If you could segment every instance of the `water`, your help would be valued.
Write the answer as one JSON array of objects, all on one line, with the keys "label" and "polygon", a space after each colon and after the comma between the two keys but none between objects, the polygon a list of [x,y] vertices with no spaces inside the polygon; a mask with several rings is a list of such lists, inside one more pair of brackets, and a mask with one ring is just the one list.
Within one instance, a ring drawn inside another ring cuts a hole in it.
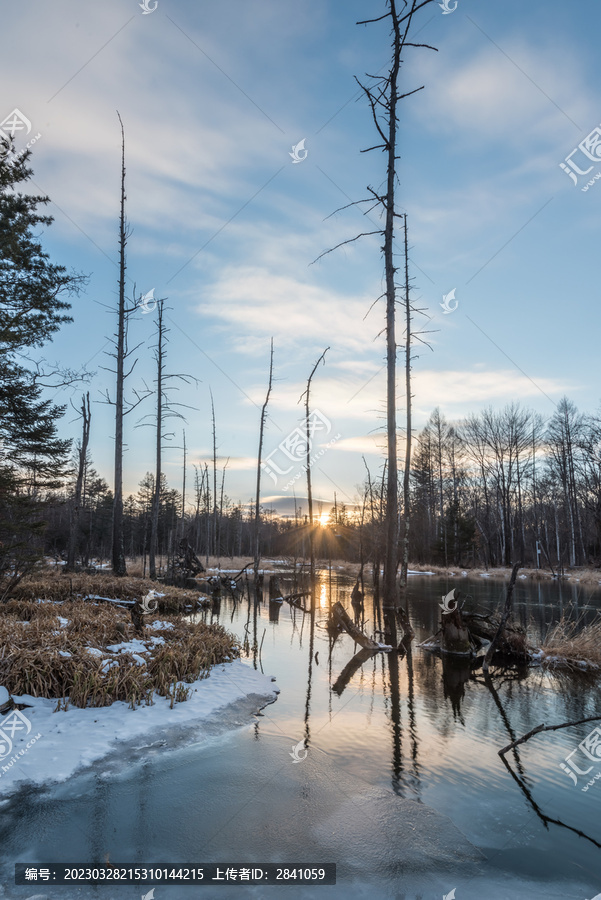
[{"label": "water", "polygon": [[[447,661],[414,646],[409,655],[379,653],[362,662],[350,637],[342,634],[333,643],[325,627],[330,604],[339,599],[351,613],[349,579],[321,572],[315,619],[287,605],[235,603],[228,597],[199,617],[220,622],[248,643],[248,662],[277,677],[280,698],[244,727],[170,749],[152,747],[144,753],[123,751],[81,776],[44,791],[24,791],[1,806],[0,874],[7,896],[139,897],[148,887],[17,888],[12,883],[15,862],[103,863],[105,859],[124,864],[222,862],[237,865],[266,862],[297,864],[337,863],[337,886],[287,886],[286,896],[307,898],[440,898],[456,889],[456,900],[519,898],[590,898],[601,892],[601,781],[584,794],[562,771],[559,764],[598,723],[537,735],[502,760],[496,751],[539,724],[555,724],[601,714],[598,682],[557,677],[532,668],[493,678],[493,690],[466,664]],[[538,643],[548,624],[565,611],[591,620],[601,606],[601,594],[580,587],[518,581],[515,594],[516,618],[528,627],[532,642]],[[493,610],[504,601],[505,585],[499,581],[412,577],[408,592],[412,620],[419,642],[437,631],[440,597],[457,585],[482,609]],[[157,887],[155,897],[280,897],[280,887],[235,886]],[[367,596],[364,628],[370,633],[387,625]]]}]

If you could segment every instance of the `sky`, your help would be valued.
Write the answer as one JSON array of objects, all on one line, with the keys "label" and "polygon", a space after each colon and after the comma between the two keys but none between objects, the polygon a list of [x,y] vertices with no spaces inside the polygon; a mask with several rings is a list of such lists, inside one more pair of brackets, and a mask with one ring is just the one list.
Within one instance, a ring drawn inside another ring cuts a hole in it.
[{"label": "sky", "polygon": [[[117,109],[126,130],[127,297],[135,303],[150,292],[165,299],[168,333],[167,371],[194,377],[172,395],[187,420],[170,419],[162,466],[172,487],[181,487],[185,428],[189,491],[194,468],[212,457],[211,392],[214,397],[218,467],[225,470],[225,495],[246,505],[255,493],[259,422],[267,388],[271,337],[274,344],[274,372],[264,444],[263,503],[282,512],[291,511],[293,490],[306,512],[306,488],[295,431],[303,422],[302,394],[312,368],[327,347],[325,362],[316,369],[311,389],[314,494],[327,510],[333,502],[353,504],[368,467],[375,478],[381,473],[385,401],[384,287],[381,236],[371,234],[318,258],[337,244],[382,227],[376,211],[358,203],[386,182],[382,151],[361,152],[379,142],[358,81],[385,71],[390,51],[389,24],[356,25],[385,11],[384,0],[221,0],[216,4],[194,0],[3,1],[0,130],[14,130],[17,149],[31,142],[32,192],[48,195],[54,223],[42,236],[52,260],[89,277],[86,288],[73,302],[73,321],[39,352],[49,362],[92,371],[91,381],[47,394],[67,407],[60,435],[78,437],[80,393],[89,389],[92,403],[91,452],[94,465],[112,487],[115,412],[105,399],[115,393],[110,354],[116,322],[121,135]],[[413,362],[414,434],[438,405],[450,422],[491,405],[498,409],[514,400],[549,417],[564,394],[589,413],[599,409],[599,218],[601,174],[601,76],[598,60],[601,6],[593,0],[528,0],[448,0],[449,12],[432,2],[415,17],[414,41],[438,48],[406,48],[401,78],[403,93],[423,88],[401,102],[399,114],[398,206],[407,215],[413,304],[423,310],[413,325],[427,344],[416,342]],[[136,492],[143,475],[155,467],[151,396],[125,419],[124,492]],[[156,317],[151,300],[132,317],[129,338],[139,360],[128,382],[128,395],[153,384]],[[398,414],[403,453],[404,385],[400,380]],[[399,369],[404,364],[402,323],[398,323]],[[399,219],[397,265],[402,266],[403,232]]]}]

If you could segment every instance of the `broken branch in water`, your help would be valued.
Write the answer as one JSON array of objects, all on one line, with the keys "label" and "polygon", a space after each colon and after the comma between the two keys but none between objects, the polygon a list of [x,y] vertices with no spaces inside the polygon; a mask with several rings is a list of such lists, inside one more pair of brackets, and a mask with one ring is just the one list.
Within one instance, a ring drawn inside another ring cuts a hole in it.
[{"label": "broken branch in water", "polygon": [[507,591],[504,611],[498,628],[488,649],[483,662],[483,673],[487,675],[490,662],[492,658],[496,644],[501,636],[511,613],[512,599],[513,590],[521,563],[516,563],[513,567],[512,572]]},{"label": "broken branch in water", "polygon": [[344,630],[362,647],[369,650],[373,650],[392,649],[392,648],[374,641],[368,637],[354,624],[341,603],[338,600],[332,608],[331,621]]},{"label": "broken branch in water", "polygon": [[498,755],[502,756],[507,752],[530,739],[533,736],[539,733],[547,731],[553,731],[593,721],[601,720],[601,715],[589,717],[573,722],[569,722],[551,726],[545,726],[544,723],[536,727],[520,738],[512,742],[505,747],[498,751]]}]

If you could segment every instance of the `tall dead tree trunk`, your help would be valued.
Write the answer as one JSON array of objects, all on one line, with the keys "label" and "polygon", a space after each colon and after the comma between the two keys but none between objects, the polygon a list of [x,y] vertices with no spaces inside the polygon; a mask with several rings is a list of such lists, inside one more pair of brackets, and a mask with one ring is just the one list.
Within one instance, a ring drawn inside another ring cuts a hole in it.
[{"label": "tall dead tree trunk", "polygon": [[157,368],[157,387],[155,457],[155,477],[154,490],[151,514],[151,528],[149,554],[149,577],[153,580],[157,579],[156,560],[158,552],[158,530],[161,494],[162,446],[163,412],[163,389],[164,359],[165,353],[164,349],[163,300],[158,300],[157,305],[157,317],[158,339],[156,352]]},{"label": "tall dead tree trunk", "polygon": [[405,265],[405,311],[406,319],[405,374],[406,396],[406,439],[403,490],[403,509],[404,529],[400,584],[403,589],[407,586],[408,559],[409,551],[410,508],[410,478],[412,441],[411,374],[411,313],[408,256],[408,239],[407,216],[405,213],[405,233],[404,237]]},{"label": "tall dead tree trunk", "polygon": [[[396,0],[388,0],[388,11],[385,15],[358,23],[365,24],[390,18],[392,26],[392,58],[388,75],[376,79],[373,85],[366,87],[359,82],[367,97],[375,126],[382,143],[368,149],[381,149],[385,152],[387,164],[386,193],[382,195],[372,188],[367,189],[383,210],[385,216],[383,253],[385,269],[387,392],[387,479],[385,525],[384,589],[383,603],[388,607],[399,607],[397,572],[399,561],[399,522],[396,393],[396,356],[397,352],[395,311],[396,295],[394,253],[395,231],[395,219],[401,217],[396,208],[397,150],[398,102],[416,91],[400,94],[398,86],[402,52],[406,46],[430,46],[423,44],[416,45],[407,41],[414,13],[433,0],[403,0],[403,10],[399,13]],[[408,541],[408,507],[406,508],[404,541]],[[408,415],[410,420],[410,384],[407,383]],[[407,372],[410,367],[410,347],[408,345]],[[405,542],[403,560],[407,552],[407,546]],[[406,300],[409,318],[409,296]],[[407,336],[410,345],[410,332]]]},{"label": "tall dead tree trunk", "polygon": [[213,528],[213,555],[218,556],[217,543],[217,481],[216,458],[216,430],[214,404],[212,390],[210,390],[211,398],[212,422],[213,452]]},{"label": "tall dead tree trunk", "polygon": [[186,476],[187,452],[185,430],[183,430],[183,465],[182,488],[182,502],[181,525],[181,538],[185,538],[185,513],[186,491]]},{"label": "tall dead tree trunk", "polygon": [[89,391],[82,398],[81,412],[82,416],[82,439],[78,454],[78,469],[72,508],[71,509],[69,539],[67,553],[67,563],[66,570],[71,572],[75,568],[77,547],[79,535],[79,523],[83,485],[89,440],[91,417]]},{"label": "tall dead tree trunk", "polygon": [[122,492],[123,470],[123,438],[124,392],[125,331],[126,327],[125,292],[125,276],[126,268],[125,251],[127,240],[125,212],[125,151],[124,128],[120,115],[118,114],[121,127],[122,143],[121,192],[119,238],[119,289],[116,363],[115,434],[114,493],[112,527],[112,573],[117,576],[126,575],[123,529],[123,496]]},{"label": "tall dead tree trunk", "polygon": [[[311,382],[314,375],[320,362],[325,361],[325,355],[329,349],[329,346],[323,352],[315,364],[311,372],[307,382],[307,387],[299,402],[305,396],[305,417],[306,439],[306,466],[308,499],[309,521],[310,568],[311,587],[314,588],[315,572],[314,524],[313,515],[313,508],[310,459],[311,454],[310,413],[310,392]],[[312,589],[312,604],[314,597]]]},{"label": "tall dead tree trunk", "polygon": [[267,407],[272,387],[273,363],[273,337],[270,346],[270,356],[269,379],[268,388],[265,401],[262,408],[260,423],[260,435],[258,452],[255,512],[254,558],[254,570],[255,586],[258,582],[260,559],[260,526],[261,522],[260,511],[260,491],[264,429]]},{"label": "tall dead tree trunk", "polygon": [[384,605],[394,607],[398,605],[397,575],[399,534],[398,529],[398,478],[396,410],[396,327],[395,318],[396,308],[395,269],[393,255],[395,204],[396,149],[397,126],[396,107],[398,99],[397,82],[400,65],[401,40],[395,4],[395,0],[391,0],[390,6],[394,30],[393,61],[389,76],[390,88],[388,113],[387,164],[386,221],[384,239],[384,251],[386,290],[387,403],[387,449],[388,471],[385,520],[386,524],[386,540],[384,566]]}]

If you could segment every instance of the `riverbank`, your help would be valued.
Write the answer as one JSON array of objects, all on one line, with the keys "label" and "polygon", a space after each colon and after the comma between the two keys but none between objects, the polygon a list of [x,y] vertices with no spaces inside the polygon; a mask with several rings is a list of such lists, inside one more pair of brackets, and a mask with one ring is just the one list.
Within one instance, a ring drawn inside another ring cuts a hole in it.
[{"label": "riverbank", "polygon": [[[228,713],[223,716],[223,727],[232,727],[278,697],[272,681],[240,660],[240,642],[221,625],[189,621],[184,614],[198,606],[198,593],[168,589],[163,593],[145,594],[148,584],[138,579],[119,580],[109,576],[52,576],[21,582],[12,599],[0,607],[0,796],[11,792],[24,781],[38,785],[65,780],[81,768],[92,764],[128,741],[135,740],[169,743],[191,729],[198,732],[209,718],[236,703],[233,721]],[[178,608],[182,611],[167,613],[162,610]]]},{"label": "riverbank", "polygon": [[118,750],[120,759],[125,753],[132,762],[159,747],[165,749],[181,744],[201,741],[204,737],[247,724],[253,714],[276,700],[279,689],[272,683],[274,679],[260,673],[240,659],[212,668],[209,677],[185,685],[191,691],[188,700],[171,708],[169,699],[155,695],[153,704],[133,708],[121,700],[102,708],[78,708],[73,706],[57,711],[57,700],[26,695],[12,696],[16,704],[26,706],[0,718],[0,742],[4,742],[4,754],[0,761],[0,797],[6,797],[27,784],[39,787],[66,781],[77,773],[108,757]]}]

